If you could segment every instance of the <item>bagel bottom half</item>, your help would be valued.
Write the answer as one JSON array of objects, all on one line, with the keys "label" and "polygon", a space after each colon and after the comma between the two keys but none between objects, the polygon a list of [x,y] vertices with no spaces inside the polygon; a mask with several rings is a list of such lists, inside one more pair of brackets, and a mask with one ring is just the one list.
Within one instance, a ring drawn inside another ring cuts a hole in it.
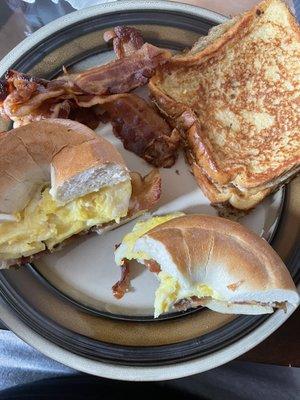
[{"label": "bagel bottom half", "polygon": [[186,215],[176,213],[170,215],[154,217],[146,221],[138,222],[131,233],[127,234],[115,252],[115,260],[118,265],[122,265],[128,260],[137,260],[148,267],[151,271],[156,273],[160,283],[155,296],[155,317],[173,309],[182,310],[201,305],[221,313],[240,314],[263,314],[273,312],[274,308],[285,308],[288,303],[296,307],[299,301],[299,296],[288,270],[278,255],[267,242],[239,224],[219,217],[200,215]]}]

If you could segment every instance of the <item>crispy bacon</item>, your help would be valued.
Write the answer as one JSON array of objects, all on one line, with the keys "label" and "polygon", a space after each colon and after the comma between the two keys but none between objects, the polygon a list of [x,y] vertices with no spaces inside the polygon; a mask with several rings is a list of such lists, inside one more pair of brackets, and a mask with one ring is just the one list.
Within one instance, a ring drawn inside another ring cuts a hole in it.
[{"label": "crispy bacon", "polygon": [[[67,93],[63,83],[51,86],[51,82],[44,79],[37,78],[11,70],[6,73],[6,96],[0,104],[0,114],[9,118],[15,122],[15,126],[24,125],[35,120],[39,120],[45,118],[56,117],[67,118],[72,105],[71,101],[74,96]],[[74,106],[77,104],[74,102]]]},{"label": "crispy bacon", "polygon": [[179,300],[178,302],[174,304],[174,307],[176,311],[185,311],[191,308],[195,308],[201,306],[205,306],[205,304],[209,298],[207,297],[199,298],[195,296],[192,296],[192,297],[184,299]]},{"label": "crispy bacon", "polygon": [[[95,111],[93,107],[84,109],[84,108],[77,107],[73,107],[70,112],[67,118],[77,121],[85,125],[94,130],[98,127],[101,117]],[[59,118],[63,118],[60,115]]]},{"label": "crispy bacon", "polygon": [[[125,218],[129,219],[153,208],[157,203],[161,194],[161,179],[158,170],[152,170],[149,174],[144,177],[135,172],[131,172],[132,193],[129,208],[129,212]],[[128,260],[124,259],[121,268],[121,278],[112,288],[114,296],[119,299],[122,298],[127,291],[130,284],[129,271],[129,265]],[[150,271],[155,272],[159,272],[154,260],[149,266]]]},{"label": "crispy bacon", "polygon": [[141,211],[149,210],[153,208],[157,203],[160,197],[161,193],[161,178],[158,170],[152,170],[149,174],[142,178],[141,175],[135,172],[130,173],[132,185],[132,193],[130,201],[128,217],[132,216]]},{"label": "crispy bacon", "polygon": [[34,77],[28,74],[23,73],[10,69],[12,70],[8,70],[5,75],[5,79],[9,82],[20,81],[24,82],[35,83],[42,86],[46,87],[47,85],[50,81],[42,78]]},{"label": "crispy bacon", "polygon": [[150,272],[158,274],[161,270],[160,266],[155,260],[151,259],[152,260],[144,260],[144,265],[148,268]]},{"label": "crispy bacon", "polygon": [[147,43],[145,43],[141,48],[128,56],[124,58],[115,60],[109,63],[93,68],[87,70],[78,74],[74,74],[73,79],[74,84],[85,93],[100,95],[104,95],[128,92],[138,87],[145,85],[154,73],[156,67],[166,62],[171,56],[170,52]]},{"label": "crispy bacon", "polygon": [[134,28],[126,27],[116,27],[113,31],[105,33],[106,39],[113,39],[118,60],[78,73],[70,74],[64,69],[64,75],[51,81],[31,76],[11,70],[6,74],[6,80],[0,82],[0,116],[9,118],[14,121],[15,127],[27,124],[33,121],[49,118],[69,118],[81,122],[95,130],[103,116],[112,123],[115,135],[121,139],[126,149],[135,153],[156,167],[169,167],[173,165],[176,159],[180,140],[178,131],[171,128],[167,122],[144,100],[135,95],[125,93],[139,86],[146,84],[157,66],[165,62],[172,55],[169,51],[155,47],[147,43],[143,44],[143,39],[139,31]]},{"label": "crispy bacon", "polygon": [[241,301],[235,302],[232,304],[250,305],[260,305],[266,307],[271,307],[276,309],[280,309],[284,310],[285,314],[287,311],[287,302],[271,302],[269,303],[256,301],[252,300],[253,301],[248,300],[250,301]]},{"label": "crispy bacon", "polygon": [[175,163],[180,143],[180,137],[179,133],[176,129],[172,129],[169,125],[150,104],[135,94],[121,94],[109,96],[96,96],[89,101],[83,101],[79,97],[77,101],[80,107],[89,107],[101,104],[101,108],[107,112],[104,115],[106,121],[111,121],[115,135],[122,140],[125,149],[133,152],[144,159],[149,163],[156,167],[170,167]]},{"label": "crispy bacon", "polygon": [[118,59],[126,57],[130,55],[141,48],[144,43],[144,41],[140,31],[132,27],[122,26],[117,26],[111,30],[104,33],[103,37],[106,42],[113,41],[113,46],[115,54]]},{"label": "crispy bacon", "polygon": [[24,74],[13,73],[7,82],[10,88],[11,92],[3,102],[2,111],[15,122],[15,127],[23,125],[33,121],[48,118],[69,118],[81,122],[94,129],[98,126],[101,116],[95,112],[93,106],[101,106],[102,110],[106,112],[106,119],[112,123],[115,135],[121,139],[125,148],[135,153],[156,167],[171,167],[176,160],[180,139],[177,129],[172,130],[166,121],[156,112],[154,108],[141,98],[133,94],[123,94],[107,96],[98,96],[83,94],[76,94],[68,93],[62,83],[54,85],[49,89],[50,83],[44,80],[40,82],[24,78]]},{"label": "crispy bacon", "polygon": [[127,94],[112,98],[108,98],[107,102],[102,104],[112,124],[115,135],[123,141],[124,148],[137,154],[155,167],[170,167],[176,162],[178,148],[180,144],[180,136],[177,130],[171,128],[152,106],[143,99],[133,94]]},{"label": "crispy bacon", "polygon": [[14,111],[18,109],[17,105],[18,106],[28,102],[34,95],[38,95],[46,92],[47,85],[49,81],[42,79],[33,77],[13,70],[8,70],[5,76],[6,94],[5,99],[3,99],[8,107]]},{"label": "crispy bacon", "polygon": [[127,259],[123,259],[122,261],[121,270],[121,277],[119,281],[115,284],[112,287],[113,294],[117,299],[121,299],[128,290],[129,288],[130,283],[129,272],[129,263]]},{"label": "crispy bacon", "polygon": [[[2,117],[7,117],[14,121],[18,125],[23,125],[34,120],[53,117],[57,117],[60,114],[53,112],[53,108],[56,110],[66,106],[65,100],[70,100],[71,109],[76,107],[75,101],[79,96],[94,95],[101,95],[113,93],[125,93],[139,86],[146,84],[154,72],[155,67],[163,63],[171,56],[170,52],[156,47],[146,43],[138,50],[121,59],[75,74],[66,74],[58,78],[51,81],[34,77],[11,70],[7,73],[5,81],[1,81],[0,88],[0,113]],[[61,103],[65,103],[62,107],[56,105]]]},{"label": "crispy bacon", "polygon": [[[129,272],[130,274],[129,266],[129,262],[125,257],[122,261],[121,270],[121,276],[120,280],[113,285],[112,288],[113,294],[117,299],[121,299],[129,289],[130,285],[130,279]],[[151,272],[155,273],[159,273],[160,271],[160,266],[153,260],[146,260],[145,264]]]},{"label": "crispy bacon", "polygon": [[[211,300],[211,297],[205,297],[199,298],[196,296],[192,296],[192,297],[184,299],[181,300],[174,304],[174,308],[178,311],[185,311],[191,308],[195,308],[201,306],[205,307],[206,303],[210,300]],[[231,304],[253,305],[270,306],[277,309],[282,309],[286,312],[287,311],[287,307],[286,302],[276,302],[266,303],[255,301],[246,301],[242,302],[235,302]]]},{"label": "crispy bacon", "polygon": [[[58,103],[52,106],[51,109],[51,114],[54,115],[55,115],[55,117],[64,119],[69,118],[70,112],[72,108],[72,102],[68,100],[65,100],[60,103]],[[76,119],[74,118],[73,118],[74,120]]]}]

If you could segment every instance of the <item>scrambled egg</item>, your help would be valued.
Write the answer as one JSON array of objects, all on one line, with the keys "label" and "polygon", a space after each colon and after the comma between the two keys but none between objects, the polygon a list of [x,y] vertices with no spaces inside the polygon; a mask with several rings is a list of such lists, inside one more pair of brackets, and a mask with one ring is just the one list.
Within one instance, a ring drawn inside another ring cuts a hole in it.
[{"label": "scrambled egg", "polygon": [[[125,254],[121,257],[129,260],[136,259],[144,259],[146,260],[151,258],[145,253],[135,251],[134,248],[136,241],[143,235],[152,229],[161,224],[175,218],[185,215],[184,213],[179,212],[161,216],[156,216],[149,219],[145,221],[141,221],[136,223],[132,231],[125,236],[122,241],[122,247],[124,246],[126,247]],[[119,252],[117,250],[116,254]]]},{"label": "scrambled egg", "polygon": [[160,314],[168,312],[173,305],[179,301],[183,299],[188,299],[194,296],[201,298],[206,297],[210,297],[216,299],[220,299],[220,295],[207,285],[197,284],[188,288],[181,287],[177,279],[169,275],[162,271],[158,275],[158,279],[160,280],[160,284],[155,294],[155,301],[154,306],[155,310],[154,317],[157,318]]},{"label": "scrambled egg", "polygon": [[129,202],[131,195],[131,182],[128,180],[112,186],[101,188],[98,192],[94,192],[83,196],[65,204],[57,202],[49,193],[49,188],[45,188],[41,193],[41,189],[37,194],[30,202],[25,209],[15,215],[18,221],[14,222],[4,222],[0,223],[0,259],[14,259],[23,256],[28,256],[44,250],[47,248],[51,250],[55,245],[70,237],[95,225],[109,222],[114,220],[119,223],[120,218],[127,215]]}]

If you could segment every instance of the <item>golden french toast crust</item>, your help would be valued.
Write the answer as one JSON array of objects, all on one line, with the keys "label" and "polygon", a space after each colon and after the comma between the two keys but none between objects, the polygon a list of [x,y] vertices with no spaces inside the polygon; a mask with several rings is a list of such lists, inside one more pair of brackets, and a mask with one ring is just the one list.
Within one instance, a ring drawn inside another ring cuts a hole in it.
[{"label": "golden french toast crust", "polygon": [[242,16],[211,44],[197,53],[191,53],[173,57],[150,81],[150,90],[159,108],[173,120],[175,125],[184,133],[187,146],[193,154],[194,160],[209,179],[220,186],[232,185],[245,191],[269,186],[280,177],[289,177],[288,171],[296,174],[300,161],[300,142],[299,137],[300,115],[299,101],[300,95],[300,29],[295,19],[280,0],[267,0],[259,4]]}]

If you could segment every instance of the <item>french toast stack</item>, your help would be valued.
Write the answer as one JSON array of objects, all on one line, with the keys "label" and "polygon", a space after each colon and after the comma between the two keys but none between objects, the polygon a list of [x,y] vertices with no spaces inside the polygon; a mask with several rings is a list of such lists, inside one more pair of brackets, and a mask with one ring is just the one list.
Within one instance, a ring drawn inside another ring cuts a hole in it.
[{"label": "french toast stack", "polygon": [[196,180],[205,194],[214,205],[246,211],[254,207],[268,195],[296,175],[300,166],[300,29],[293,15],[281,0],[265,0],[248,12],[212,29],[208,36],[201,38],[190,51],[182,55],[175,55],[165,64],[158,68],[156,75],[149,82],[151,94],[157,106],[173,125],[179,129],[183,135],[187,157]]}]

